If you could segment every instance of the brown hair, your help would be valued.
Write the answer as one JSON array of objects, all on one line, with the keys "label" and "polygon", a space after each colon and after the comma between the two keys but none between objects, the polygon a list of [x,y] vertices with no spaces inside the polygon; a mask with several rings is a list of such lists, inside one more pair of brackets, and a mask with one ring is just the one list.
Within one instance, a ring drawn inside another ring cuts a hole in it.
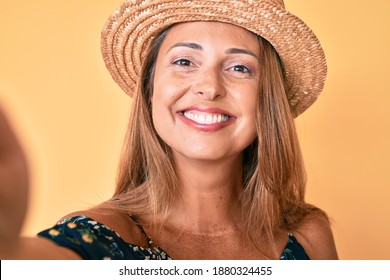
[{"label": "brown hair", "polygon": [[[244,167],[243,189],[240,199],[242,211],[242,217],[246,217],[245,226],[249,239],[260,247],[257,241],[265,234],[272,239],[275,233],[280,230],[293,230],[305,216],[311,213],[315,213],[327,220],[325,213],[304,201],[306,176],[294,123],[294,118],[289,106],[286,93],[288,86],[285,81],[283,65],[276,51],[265,39],[258,37],[261,51],[261,82],[256,120],[257,136],[253,143],[244,152]],[[162,141],[153,127],[151,111],[151,97],[153,90],[153,78],[156,59],[160,47],[169,29],[167,29],[153,39],[144,62],[138,86],[138,91],[134,95],[133,106],[118,171],[117,186],[113,200],[108,204],[135,215],[149,215],[163,217],[168,215],[178,188],[178,181],[169,147]]]},{"label": "brown hair", "polygon": [[321,210],[305,202],[306,173],[294,122],[294,117],[286,93],[289,87],[285,80],[283,65],[276,51],[269,42],[258,36],[260,45],[261,82],[256,121],[257,133],[257,138],[245,152],[244,160],[245,174],[244,189],[241,196],[242,209],[244,217],[248,217],[246,221],[247,229],[253,242],[255,243],[263,233],[272,238],[275,232],[282,229],[290,231],[296,229],[303,218],[310,214],[314,214],[323,219],[327,220],[326,214]]}]

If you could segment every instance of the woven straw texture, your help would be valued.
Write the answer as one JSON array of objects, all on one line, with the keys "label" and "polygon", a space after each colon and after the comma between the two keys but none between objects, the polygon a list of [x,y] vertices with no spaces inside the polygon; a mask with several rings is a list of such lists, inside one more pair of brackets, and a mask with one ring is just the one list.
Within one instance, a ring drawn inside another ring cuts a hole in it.
[{"label": "woven straw texture", "polygon": [[109,18],[102,32],[102,54],[106,65],[113,78],[128,95],[132,96],[136,88],[145,55],[151,39],[164,29],[175,23],[195,21],[216,21],[230,23],[244,28],[263,37],[272,44],[282,59],[289,87],[287,91],[287,95],[293,115],[297,116],[306,110],[317,98],[323,89],[327,70],[325,56],[317,37],[304,22],[287,11],[282,0],[188,0],[134,0],[124,2]]}]

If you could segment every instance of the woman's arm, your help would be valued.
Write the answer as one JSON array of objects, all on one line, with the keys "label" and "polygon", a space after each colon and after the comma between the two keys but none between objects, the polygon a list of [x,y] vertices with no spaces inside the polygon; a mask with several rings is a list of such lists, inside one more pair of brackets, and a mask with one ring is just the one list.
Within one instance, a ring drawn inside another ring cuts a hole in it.
[{"label": "woman's arm", "polygon": [[0,106],[0,259],[75,259],[80,258],[77,254],[68,249],[59,246],[51,241],[44,238],[35,237],[27,238],[21,238],[20,233],[26,213],[28,196],[29,181],[27,161],[21,146],[6,117]]},{"label": "woman's arm", "polygon": [[28,173],[27,162],[21,147],[1,107],[0,110],[0,237],[1,255],[6,254],[12,254],[19,239],[20,232],[27,208],[28,190]]}]

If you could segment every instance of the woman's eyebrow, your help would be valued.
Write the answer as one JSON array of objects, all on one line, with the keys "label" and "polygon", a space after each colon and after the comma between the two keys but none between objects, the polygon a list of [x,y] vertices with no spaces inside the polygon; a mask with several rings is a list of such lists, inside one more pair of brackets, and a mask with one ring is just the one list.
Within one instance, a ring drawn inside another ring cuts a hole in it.
[{"label": "woman's eyebrow", "polygon": [[[196,43],[184,42],[180,42],[175,44],[167,51],[169,51],[174,48],[179,47],[185,47],[196,50],[203,51],[203,47],[200,45]],[[258,56],[254,53],[253,52],[246,49],[234,48],[230,48],[225,51],[226,54],[246,54],[254,57],[258,60],[259,60]]]},{"label": "woman's eyebrow", "polygon": [[178,47],[185,47],[193,49],[202,51],[203,49],[204,48],[200,45],[196,43],[194,43],[180,42],[175,44],[170,48],[169,48],[168,52],[172,49]]},{"label": "woman's eyebrow", "polygon": [[254,53],[253,52],[246,49],[235,48],[231,48],[225,51],[226,54],[246,54],[254,57],[258,60],[259,60],[258,56]]}]

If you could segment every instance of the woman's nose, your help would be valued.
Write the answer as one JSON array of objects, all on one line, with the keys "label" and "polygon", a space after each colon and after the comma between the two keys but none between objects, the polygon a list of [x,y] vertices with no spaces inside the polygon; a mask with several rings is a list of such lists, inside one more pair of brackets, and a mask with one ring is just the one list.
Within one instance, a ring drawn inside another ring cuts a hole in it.
[{"label": "woman's nose", "polygon": [[192,92],[197,95],[201,98],[205,100],[213,100],[221,97],[225,95],[225,90],[223,84],[223,79],[219,70],[215,68],[210,68],[203,71],[199,72],[194,83],[192,87]]}]

